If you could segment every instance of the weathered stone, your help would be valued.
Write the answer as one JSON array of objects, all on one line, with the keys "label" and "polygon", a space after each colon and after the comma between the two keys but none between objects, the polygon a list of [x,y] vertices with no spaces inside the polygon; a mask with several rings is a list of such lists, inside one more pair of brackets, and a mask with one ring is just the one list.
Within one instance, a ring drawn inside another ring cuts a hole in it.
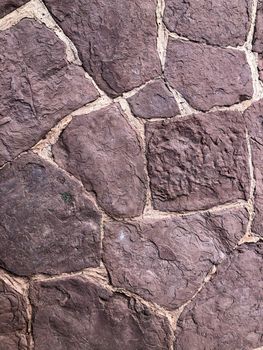
[{"label": "weathered stone", "polygon": [[174,309],[183,304],[195,294],[213,265],[221,262],[245,234],[248,219],[245,209],[233,209],[228,211],[210,214],[198,214],[182,217],[155,219],[151,218],[139,221],[131,221],[127,223],[117,222],[110,222],[105,224],[105,236],[103,246],[103,260],[109,273],[114,286],[125,288],[139,295],[147,300],[154,302],[168,309]]},{"label": "weathered stone", "polygon": [[88,350],[124,350],[166,350],[170,349],[171,335],[167,320],[163,317],[157,315],[144,305],[134,299],[109,291],[92,280],[88,280],[81,277],[73,277],[54,280],[35,282],[31,290],[31,300],[33,304],[33,333],[35,348],[39,350],[47,350],[51,349],[62,350]]},{"label": "weathered stone", "polygon": [[23,5],[29,1],[30,0],[1,0],[0,5],[0,18],[4,17],[6,15],[15,10],[19,7]]},{"label": "weathered stone", "polygon": [[78,50],[81,59],[85,68],[103,90],[113,97],[121,94],[143,84],[147,81],[156,77],[161,74],[161,68],[156,46],[157,28],[155,15],[156,5],[156,0],[136,0],[132,1],[128,0],[115,0],[111,1],[103,0],[81,0],[69,1],[45,0],[46,5],[66,34],[74,43]]},{"label": "weathered stone", "polygon": [[162,121],[154,122],[146,124],[146,134],[148,166],[154,209],[179,212],[205,209],[240,199],[247,199],[249,194],[249,183],[248,154],[245,131],[245,124],[241,113],[234,111],[218,111],[212,113],[198,114],[174,121]]},{"label": "weathered stone", "polygon": [[92,191],[96,196],[97,200],[101,207],[111,215],[125,217],[139,216],[143,210],[146,198],[146,175],[144,167],[143,153],[139,139],[136,133],[126,120],[119,106],[113,104],[105,108],[87,115],[75,117],[62,134],[58,142],[53,148],[55,160],[58,164],[80,179],[88,191]]},{"label": "weathered stone", "polygon": [[257,52],[259,55],[258,60],[258,64],[259,76],[262,81],[263,79],[263,41],[262,37],[263,31],[263,1],[259,0],[257,6],[257,12],[255,25],[255,29],[253,41],[253,51]]},{"label": "weathered stone", "polygon": [[199,42],[204,42],[208,44],[222,46],[236,46],[244,44],[250,28],[251,20],[252,0],[219,0],[215,1],[197,0],[166,0],[166,5],[164,15],[164,21],[169,30],[186,37],[191,40]]},{"label": "weathered stone", "polygon": [[168,42],[167,55],[165,69],[165,76],[170,85],[180,93],[187,101],[194,108],[202,111],[206,111],[216,106],[229,106],[251,98],[253,94],[253,90],[251,72],[244,52],[232,49],[224,49],[170,38]]},{"label": "weathered stone", "polygon": [[78,182],[52,164],[33,154],[22,155],[10,165],[7,165],[0,170],[0,215],[1,219],[0,228],[0,266],[18,275],[31,275],[36,273],[55,274],[80,270],[86,267],[98,266],[100,258],[100,215],[91,201],[86,197],[85,192]]},{"label": "weathered stone", "polygon": [[0,165],[11,160],[23,151],[28,149],[41,139],[57,122],[72,111],[97,98],[98,94],[90,81],[86,79],[82,68],[68,63],[66,59],[66,52],[64,43],[50,30],[44,25],[30,19],[24,19],[12,28],[0,33],[0,44],[1,48],[0,63]]},{"label": "weathered stone", "polygon": [[13,287],[5,282],[1,277],[0,280],[0,350],[27,350],[27,327],[28,319],[26,311],[26,303],[22,295],[16,291]]},{"label": "weathered stone", "polygon": [[258,234],[263,236],[263,165],[262,161],[263,153],[263,98],[253,104],[244,114],[248,129],[250,137],[250,141],[252,150],[252,160],[254,171],[254,177],[256,181],[255,186],[254,201],[254,205],[255,215],[252,226],[252,231]]},{"label": "weathered stone", "polygon": [[176,337],[174,349],[179,350],[191,349],[200,350],[208,349],[219,350],[249,350],[259,348],[263,342],[263,291],[263,276],[262,272],[263,260],[263,250],[262,243],[255,245],[243,246],[234,251],[230,257],[219,266],[217,273],[212,279],[197,296],[192,303],[187,306],[180,317],[176,331]]},{"label": "weathered stone", "polygon": [[165,84],[160,78],[146,85],[145,87],[129,98],[127,100],[129,104],[134,115],[137,117],[148,119],[161,117],[163,118],[168,117],[172,117],[180,113],[178,105],[172,93],[168,89]]}]

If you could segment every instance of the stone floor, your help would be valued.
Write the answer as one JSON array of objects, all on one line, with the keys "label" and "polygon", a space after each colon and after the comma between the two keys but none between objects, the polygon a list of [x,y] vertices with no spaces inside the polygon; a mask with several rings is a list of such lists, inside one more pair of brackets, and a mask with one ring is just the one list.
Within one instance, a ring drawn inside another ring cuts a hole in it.
[{"label": "stone floor", "polygon": [[0,0],[0,350],[258,350],[263,348],[263,0],[109,0]]}]

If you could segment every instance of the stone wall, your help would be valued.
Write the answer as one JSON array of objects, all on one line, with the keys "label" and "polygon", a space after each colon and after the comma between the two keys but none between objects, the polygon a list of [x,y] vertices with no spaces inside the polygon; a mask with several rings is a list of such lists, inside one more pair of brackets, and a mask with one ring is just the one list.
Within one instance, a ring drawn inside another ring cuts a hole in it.
[{"label": "stone wall", "polygon": [[262,0],[188,0],[88,0],[0,0],[0,314],[0,350],[246,350],[263,349],[263,221],[263,15]]}]

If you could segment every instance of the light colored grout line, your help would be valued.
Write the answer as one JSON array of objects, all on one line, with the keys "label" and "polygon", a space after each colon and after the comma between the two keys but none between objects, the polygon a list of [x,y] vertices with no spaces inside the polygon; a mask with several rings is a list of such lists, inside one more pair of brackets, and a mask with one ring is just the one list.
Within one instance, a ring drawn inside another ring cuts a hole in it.
[{"label": "light colored grout line", "polygon": [[252,0],[251,18],[251,23],[250,28],[248,33],[246,42],[243,46],[247,48],[247,50],[252,50],[253,40],[254,33],[255,29],[256,19],[257,12],[258,0]]},{"label": "light colored grout line", "polygon": [[163,17],[165,6],[165,0],[157,0],[156,13],[157,33],[157,49],[159,56],[162,68],[163,71],[164,69],[165,62],[166,56],[166,50],[168,42],[168,32],[163,22]]}]

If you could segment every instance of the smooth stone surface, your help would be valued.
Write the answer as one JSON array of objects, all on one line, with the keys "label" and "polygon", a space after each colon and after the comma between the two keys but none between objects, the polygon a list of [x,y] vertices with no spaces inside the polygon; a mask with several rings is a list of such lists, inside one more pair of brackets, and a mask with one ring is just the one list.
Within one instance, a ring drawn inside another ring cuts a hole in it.
[{"label": "smooth stone surface", "polygon": [[152,218],[124,223],[120,222],[109,222],[105,224],[105,237],[103,243],[103,260],[114,286],[124,288],[139,295],[147,300],[154,302],[168,309],[175,309],[191,299],[201,285],[212,266],[220,263],[235,246],[245,233],[248,220],[247,212],[243,209],[229,209],[231,210],[210,214],[198,214],[182,217],[156,219]]},{"label": "smooth stone surface", "polygon": [[248,163],[248,152],[246,138],[245,124],[241,113],[236,111],[220,111],[203,114],[197,114],[173,121],[162,121],[154,122],[146,124],[146,135],[148,168],[154,208],[164,211],[175,211],[179,212],[201,210],[241,199],[248,200],[250,186]]},{"label": "smooth stone surface", "polygon": [[241,51],[230,49],[224,49],[186,41],[170,38],[168,42],[166,61],[164,74],[170,85],[181,94],[192,107],[198,110],[207,111],[216,106],[230,106],[251,98],[253,94],[253,88],[250,68],[247,62],[245,53]]},{"label": "smooth stone surface", "polygon": [[36,155],[31,153],[22,156],[0,170],[0,215],[1,219],[0,228],[0,266],[17,275],[29,276],[37,273],[54,274],[77,271],[85,268],[98,266],[100,261],[100,215],[94,205],[87,197],[83,189],[76,180],[52,164],[42,159]]},{"label": "smooth stone surface", "polygon": [[86,189],[94,193],[98,203],[108,214],[120,217],[129,217],[138,216],[142,213],[146,199],[146,193],[147,185],[145,167],[141,142],[136,132],[127,121],[118,104],[112,104],[109,106],[86,115],[75,117],[66,129],[62,133],[57,144],[53,147],[53,151],[56,163],[61,166],[81,180]]}]

